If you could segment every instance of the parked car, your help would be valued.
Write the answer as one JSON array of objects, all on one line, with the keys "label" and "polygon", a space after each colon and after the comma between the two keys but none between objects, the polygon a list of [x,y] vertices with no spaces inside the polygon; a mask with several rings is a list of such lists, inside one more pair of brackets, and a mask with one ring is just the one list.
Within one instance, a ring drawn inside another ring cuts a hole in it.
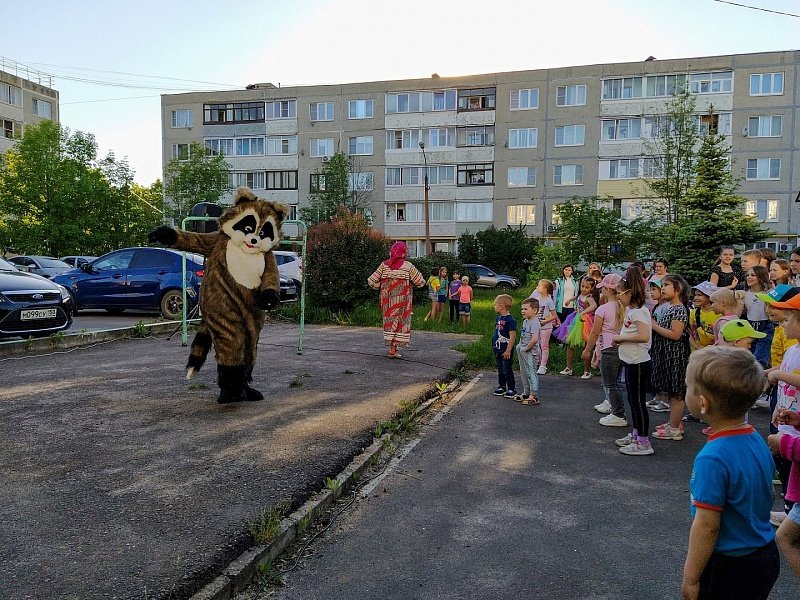
[{"label": "parked car", "polygon": [[64,256],[59,259],[74,268],[79,268],[82,264],[93,261],[98,257],[95,256]]},{"label": "parked car", "polygon": [[58,259],[52,257],[32,255],[22,255],[13,257],[8,259],[11,263],[15,264],[20,270],[37,274],[45,277],[49,279],[55,276],[68,271],[74,267]]},{"label": "parked car", "polygon": [[519,279],[513,276],[504,274],[498,274],[487,267],[477,264],[464,264],[463,267],[469,273],[470,279],[470,285],[473,287],[495,289],[510,289],[519,287],[520,283]]},{"label": "parked car", "polygon": [[73,302],[68,290],[41,276],[20,271],[11,263],[0,257],[0,337],[30,336],[41,337],[67,329],[72,324]]},{"label": "parked car", "polygon": [[[182,273],[181,252],[169,249],[139,247],[116,250],[57,277],[52,280],[65,286],[74,299],[75,311],[93,308],[104,309],[114,315],[129,309],[159,310],[164,317],[172,320],[182,318]],[[188,311],[197,303],[204,270],[204,258],[197,254],[187,253],[187,293],[190,305]]]},{"label": "parked car", "polygon": [[280,299],[281,303],[287,303],[296,302],[298,299],[299,291],[293,279],[288,278],[281,275],[280,278]]},{"label": "parked car", "polygon": [[303,279],[302,268],[303,270],[302,259],[298,253],[291,251],[274,250],[273,255],[275,256],[279,271],[281,276],[289,278],[293,280],[299,294]]}]

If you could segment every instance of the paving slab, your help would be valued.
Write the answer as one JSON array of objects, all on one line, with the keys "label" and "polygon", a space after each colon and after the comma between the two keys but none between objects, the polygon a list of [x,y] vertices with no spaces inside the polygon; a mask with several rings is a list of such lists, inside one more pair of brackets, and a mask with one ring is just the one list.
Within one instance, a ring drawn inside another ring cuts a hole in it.
[{"label": "paving slab", "polygon": [[156,338],[108,341],[91,347],[0,359],[0,565],[0,598],[184,598],[212,580],[250,544],[247,524],[261,508],[283,502],[300,504],[371,442],[374,423],[391,417],[401,402],[419,398],[464,359],[453,347],[474,337],[416,331],[402,361],[386,358],[380,329],[307,326],[303,356],[296,355],[298,328],[294,325],[268,324],[262,332],[253,385],[267,396],[263,402],[217,405],[216,366],[212,357],[191,383],[183,377],[188,348],[182,347],[178,336],[169,341]]}]

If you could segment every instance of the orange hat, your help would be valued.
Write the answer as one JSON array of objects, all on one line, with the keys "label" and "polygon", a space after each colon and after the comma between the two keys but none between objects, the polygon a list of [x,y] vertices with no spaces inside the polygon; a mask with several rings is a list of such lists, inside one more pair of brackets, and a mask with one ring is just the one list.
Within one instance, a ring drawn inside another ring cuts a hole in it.
[{"label": "orange hat", "polygon": [[772,307],[783,310],[800,310],[800,294],[793,296],[793,297],[787,301],[783,302],[773,302],[771,305]]}]

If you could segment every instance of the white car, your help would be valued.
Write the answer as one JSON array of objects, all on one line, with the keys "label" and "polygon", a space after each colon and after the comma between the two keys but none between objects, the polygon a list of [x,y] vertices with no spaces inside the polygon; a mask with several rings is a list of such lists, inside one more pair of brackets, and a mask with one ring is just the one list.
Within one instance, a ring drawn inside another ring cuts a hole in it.
[{"label": "white car", "polygon": [[296,287],[299,294],[303,280],[303,275],[302,270],[303,268],[301,256],[297,253],[292,251],[272,250],[275,257],[280,275],[288,278],[294,281]]}]

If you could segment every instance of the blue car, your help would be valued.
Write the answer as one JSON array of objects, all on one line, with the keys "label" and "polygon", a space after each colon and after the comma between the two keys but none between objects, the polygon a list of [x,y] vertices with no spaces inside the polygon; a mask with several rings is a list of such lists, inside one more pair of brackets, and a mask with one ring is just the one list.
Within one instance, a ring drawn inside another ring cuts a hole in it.
[{"label": "blue car", "polygon": [[[81,266],[77,269],[56,276],[51,280],[67,288],[74,301],[74,311],[85,309],[103,309],[113,314],[118,314],[128,309],[147,309],[158,310],[168,320],[180,319],[182,314],[181,252],[169,249],[138,247],[114,251]],[[186,266],[188,311],[197,303],[204,270],[204,258],[200,255],[188,253]]]}]

